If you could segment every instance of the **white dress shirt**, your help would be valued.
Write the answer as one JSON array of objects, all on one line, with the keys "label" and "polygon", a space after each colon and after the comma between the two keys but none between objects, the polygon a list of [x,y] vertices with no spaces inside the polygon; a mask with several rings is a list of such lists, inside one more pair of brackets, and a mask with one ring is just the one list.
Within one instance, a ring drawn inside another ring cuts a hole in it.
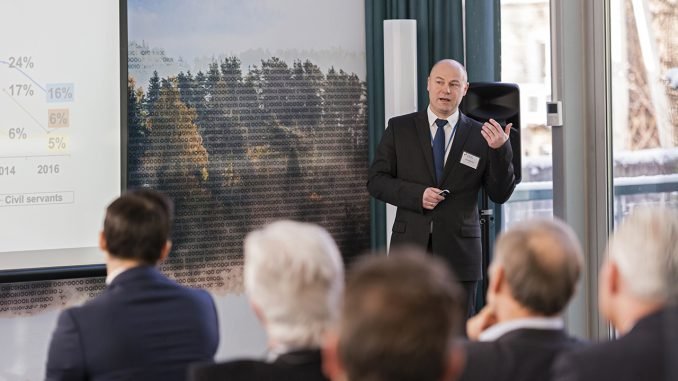
[{"label": "white dress shirt", "polygon": [[562,318],[558,317],[546,318],[548,317],[534,317],[532,318],[516,319],[496,324],[487,329],[480,334],[478,338],[479,341],[494,341],[506,334],[513,331],[521,329],[533,329],[556,330],[564,329],[564,322]]},{"label": "white dress shirt", "polygon": [[105,282],[106,286],[110,285],[113,280],[119,275],[130,268],[120,267],[119,268],[108,273]]}]

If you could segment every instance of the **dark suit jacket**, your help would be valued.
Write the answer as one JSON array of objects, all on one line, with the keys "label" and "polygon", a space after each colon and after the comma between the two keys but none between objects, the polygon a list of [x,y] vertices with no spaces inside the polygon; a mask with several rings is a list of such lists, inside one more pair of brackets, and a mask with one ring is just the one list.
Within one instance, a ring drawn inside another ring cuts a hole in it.
[{"label": "dark suit jacket", "polygon": [[[481,124],[460,113],[457,130],[447,159],[441,184],[436,184],[431,145],[431,135],[426,111],[390,118],[369,171],[368,190],[373,197],[399,207],[392,230],[391,246],[407,243],[426,248],[428,244],[431,221],[433,225],[432,237],[432,251],[445,259],[461,281],[481,280],[481,249],[479,215],[477,205],[478,192],[483,187],[494,202],[503,203],[510,197],[515,186],[515,178],[512,163],[512,150],[508,141],[497,150],[490,148],[481,134]],[[427,186],[448,189],[452,193],[432,211],[422,209],[422,195]],[[459,162],[464,151],[479,158],[479,163],[475,169]]]},{"label": "dark suit jacket", "polygon": [[321,356],[320,350],[311,349],[290,352],[280,355],[275,361],[270,363],[254,360],[237,360],[218,364],[196,365],[190,369],[189,381],[219,381],[223,380],[236,381],[329,381],[322,373]]},{"label": "dark suit jacket", "polygon": [[617,340],[599,344],[560,356],[554,366],[554,380],[563,381],[603,381],[607,380],[622,381],[673,381],[678,380],[678,309],[672,308],[653,314],[639,321],[632,330]]},{"label": "dark suit jacket", "polygon": [[61,313],[49,347],[46,375],[46,380],[130,380],[157,381],[185,380],[187,367],[190,362],[211,360],[216,352],[219,336],[216,309],[208,292],[183,287],[165,277],[154,267],[144,266],[130,269],[117,276],[102,294],[81,306],[68,309]]},{"label": "dark suit jacket", "polygon": [[485,380],[502,381],[538,381],[549,380],[551,366],[557,355],[562,352],[569,351],[584,344],[569,336],[562,330],[532,329],[520,329],[507,333],[493,342],[469,342],[464,346],[467,354],[466,365],[460,381],[481,381]]}]

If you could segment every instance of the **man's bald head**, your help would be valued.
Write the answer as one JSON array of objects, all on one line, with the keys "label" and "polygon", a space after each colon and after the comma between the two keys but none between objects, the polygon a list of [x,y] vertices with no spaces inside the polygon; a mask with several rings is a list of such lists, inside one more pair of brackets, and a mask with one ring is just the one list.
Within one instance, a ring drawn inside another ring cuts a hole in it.
[{"label": "man's bald head", "polygon": [[442,59],[434,64],[429,72],[429,76],[434,73],[434,71],[442,70],[446,69],[450,70],[455,70],[462,74],[464,82],[467,82],[467,73],[464,65],[457,61],[453,59]]},{"label": "man's bald head", "polygon": [[566,306],[573,295],[580,275],[583,255],[580,243],[572,229],[559,219],[552,220],[533,220],[513,226],[498,238],[493,266],[501,266],[513,299],[524,307],[535,313],[546,316],[552,316],[561,312]]},{"label": "man's bald head", "polygon": [[460,103],[468,88],[467,75],[465,68],[461,63],[451,59],[445,59],[437,62],[432,68],[427,83],[427,90],[429,94],[429,105],[433,113],[439,118],[446,119],[457,111]]}]

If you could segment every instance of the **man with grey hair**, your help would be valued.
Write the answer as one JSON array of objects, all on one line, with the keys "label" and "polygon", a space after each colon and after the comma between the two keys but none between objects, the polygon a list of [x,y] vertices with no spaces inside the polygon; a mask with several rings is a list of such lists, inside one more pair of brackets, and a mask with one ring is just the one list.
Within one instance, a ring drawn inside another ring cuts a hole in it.
[{"label": "man with grey hair", "polygon": [[343,293],[344,274],[342,258],[336,245],[329,233],[317,225],[291,221],[278,221],[247,235],[244,244],[244,280],[246,293],[257,316],[267,332],[269,352],[266,361],[246,360],[233,361],[220,364],[194,367],[191,372],[191,381],[227,380],[326,380],[322,373],[320,348],[326,331],[337,319],[340,303]]},{"label": "man with grey hair", "polygon": [[599,298],[600,312],[616,329],[621,336],[618,340],[603,343],[561,356],[554,367],[555,380],[563,381],[613,380],[617,381],[634,380],[673,381],[678,380],[678,323],[678,210],[665,208],[643,208],[635,210],[621,225],[608,242],[607,257],[600,271]]},{"label": "man with grey hair", "polygon": [[490,282],[487,297],[487,306],[475,317],[467,322],[467,332],[470,339],[476,341],[467,343],[467,364],[461,379],[465,381],[488,380],[548,380],[552,363],[559,353],[573,349],[581,344],[563,330],[564,324],[560,315],[574,294],[582,266],[582,248],[573,230],[560,220],[535,220],[521,223],[511,227],[499,237],[494,258],[489,271]]}]

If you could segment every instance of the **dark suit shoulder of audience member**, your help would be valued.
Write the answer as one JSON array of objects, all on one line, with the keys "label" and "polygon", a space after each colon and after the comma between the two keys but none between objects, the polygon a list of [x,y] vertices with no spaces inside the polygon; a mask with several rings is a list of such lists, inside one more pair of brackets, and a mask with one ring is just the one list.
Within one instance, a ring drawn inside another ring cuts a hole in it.
[{"label": "dark suit shoulder of audience member", "polygon": [[583,381],[612,380],[616,381],[635,380],[671,381],[678,380],[678,369],[673,359],[678,359],[678,307],[670,310],[663,310],[655,313],[639,321],[631,331],[617,340],[598,344],[562,355],[555,363],[553,373],[557,375],[554,379],[558,381]]},{"label": "dark suit shoulder of audience member", "polygon": [[319,349],[311,350],[292,351],[281,355],[273,362],[266,362],[258,360],[237,360],[216,364],[197,365],[191,368],[189,380],[196,381],[223,380],[236,381],[321,381],[328,379],[322,374],[321,353]]},{"label": "dark suit shoulder of audience member", "polygon": [[585,346],[586,342],[579,340],[568,335],[562,330],[520,329],[506,334],[495,341],[483,342],[468,342],[465,346],[467,361],[461,380],[485,380],[500,381],[541,380],[544,375],[548,375],[550,367],[556,357],[562,352],[570,351]]}]

